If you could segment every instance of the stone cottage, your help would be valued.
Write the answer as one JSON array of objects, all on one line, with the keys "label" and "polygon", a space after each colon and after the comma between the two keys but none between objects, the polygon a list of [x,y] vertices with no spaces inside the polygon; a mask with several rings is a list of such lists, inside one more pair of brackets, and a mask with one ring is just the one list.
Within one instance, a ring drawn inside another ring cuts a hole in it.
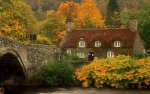
[{"label": "stone cottage", "polygon": [[133,56],[133,54],[140,51],[141,52],[145,52],[145,51],[142,40],[140,38],[137,31],[137,22],[136,18],[132,18],[130,22],[130,24],[129,28],[114,28],[96,29],[74,29],[74,25],[73,21],[69,20],[67,23],[67,30],[66,34],[62,40],[60,44],[60,47],[63,53],[65,52],[69,54],[74,54],[80,57],[81,58],[88,58],[88,55],[91,55],[95,57],[96,58],[111,58],[118,55],[126,55]]}]

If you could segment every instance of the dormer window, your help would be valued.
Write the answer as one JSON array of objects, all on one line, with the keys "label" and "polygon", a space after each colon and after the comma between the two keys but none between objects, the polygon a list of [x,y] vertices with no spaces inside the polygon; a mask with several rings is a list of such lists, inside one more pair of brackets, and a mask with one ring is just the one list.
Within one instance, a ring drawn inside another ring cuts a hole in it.
[{"label": "dormer window", "polygon": [[95,47],[101,47],[101,42],[100,41],[96,41],[95,43]]},{"label": "dormer window", "polygon": [[115,41],[114,43],[114,47],[121,47],[121,42],[119,41]]},{"label": "dormer window", "polygon": [[84,48],[85,46],[85,41],[81,40],[80,42],[79,40],[79,47]]}]

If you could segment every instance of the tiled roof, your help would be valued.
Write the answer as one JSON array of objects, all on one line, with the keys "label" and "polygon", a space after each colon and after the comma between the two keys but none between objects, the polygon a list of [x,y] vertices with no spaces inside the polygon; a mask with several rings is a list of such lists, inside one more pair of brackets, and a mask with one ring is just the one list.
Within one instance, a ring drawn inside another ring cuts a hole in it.
[{"label": "tiled roof", "polygon": [[80,39],[81,38],[82,38],[86,41],[87,45],[87,47],[92,48],[90,47],[95,47],[92,45],[96,42],[94,41],[98,41],[98,40],[105,44],[105,46],[110,47],[111,47],[111,46],[112,41],[116,41],[119,40],[124,42],[125,43],[125,47],[133,48],[136,36],[136,32],[133,32],[128,29],[108,29],[98,30],[94,30],[90,29],[92,30],[74,30],[70,36],[70,38],[60,47],[63,48],[75,48],[76,46],[76,42],[77,44]]}]

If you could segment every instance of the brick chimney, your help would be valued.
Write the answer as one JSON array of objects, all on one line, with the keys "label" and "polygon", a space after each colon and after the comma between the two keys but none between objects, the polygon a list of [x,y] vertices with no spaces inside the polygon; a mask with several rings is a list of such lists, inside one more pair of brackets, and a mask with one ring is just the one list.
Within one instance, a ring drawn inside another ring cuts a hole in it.
[{"label": "brick chimney", "polygon": [[138,29],[138,24],[136,16],[131,16],[130,21],[129,27],[131,31],[136,32]]},{"label": "brick chimney", "polygon": [[72,19],[66,19],[66,24],[67,32],[72,32],[75,28],[74,24],[74,20]]}]

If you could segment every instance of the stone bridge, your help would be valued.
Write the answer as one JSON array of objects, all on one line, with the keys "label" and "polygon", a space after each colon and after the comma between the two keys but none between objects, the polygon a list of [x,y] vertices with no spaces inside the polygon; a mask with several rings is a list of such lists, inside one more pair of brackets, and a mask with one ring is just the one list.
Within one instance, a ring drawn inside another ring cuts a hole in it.
[{"label": "stone bridge", "polygon": [[0,82],[3,82],[4,80],[8,80],[13,76],[15,75],[16,76],[23,79],[27,79],[31,77],[40,67],[40,66],[44,64],[51,58],[55,56],[56,56],[57,47],[53,45],[28,45],[21,43],[23,42],[16,41],[5,37],[1,37],[0,35]]}]

